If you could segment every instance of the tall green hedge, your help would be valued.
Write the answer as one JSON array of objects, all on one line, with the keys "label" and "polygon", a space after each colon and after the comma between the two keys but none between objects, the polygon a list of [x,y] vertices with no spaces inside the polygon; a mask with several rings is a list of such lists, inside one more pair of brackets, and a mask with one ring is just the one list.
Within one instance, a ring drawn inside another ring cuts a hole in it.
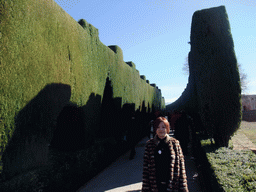
[{"label": "tall green hedge", "polygon": [[191,34],[190,40],[191,48],[189,55],[189,72],[190,70],[189,82],[186,89],[178,100],[165,108],[170,109],[184,109],[188,111],[192,111],[199,113],[205,129],[214,139],[219,146],[227,146],[231,135],[238,129],[241,121],[241,88],[237,62],[234,50],[234,45],[232,37],[227,13],[224,6],[220,6],[195,12],[192,19]]},{"label": "tall green hedge", "polygon": [[[141,79],[138,71],[133,63],[129,62],[130,66],[123,61],[123,56],[121,48],[117,46],[106,46],[100,42],[97,29],[83,20],[76,21],[52,0],[0,0],[0,43],[1,47],[0,56],[0,133],[0,148],[5,151],[6,146],[12,137],[15,130],[18,139],[22,131],[29,133],[31,130],[35,134],[41,130],[47,130],[44,138],[47,142],[51,139],[53,130],[53,125],[61,109],[67,102],[76,104],[84,108],[86,115],[86,129],[93,131],[100,130],[99,122],[100,120],[100,109],[107,77],[110,81],[113,89],[113,98],[121,98],[121,106],[126,103],[134,103],[136,109],[142,106],[143,101],[149,104],[150,109],[154,106],[163,107],[161,92]],[[62,93],[57,93],[51,94],[47,92],[55,87],[65,90],[68,93],[62,101]],[[45,117],[40,113],[47,113],[49,117],[47,126],[36,120]],[[48,97],[43,99],[45,106],[43,106],[44,112],[35,108],[42,99],[41,97]],[[23,119],[19,131],[16,130],[16,126],[17,116]],[[27,114],[32,114],[32,111],[36,112],[36,118],[32,118]],[[46,106],[49,102],[54,106]],[[59,110],[54,110],[55,106]],[[59,95],[56,99],[55,94]]]}]

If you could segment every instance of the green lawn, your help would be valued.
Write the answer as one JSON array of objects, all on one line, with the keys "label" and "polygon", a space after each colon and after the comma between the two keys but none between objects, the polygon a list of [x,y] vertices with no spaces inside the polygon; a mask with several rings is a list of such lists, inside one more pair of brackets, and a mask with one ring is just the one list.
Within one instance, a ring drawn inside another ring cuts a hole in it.
[{"label": "green lawn", "polygon": [[256,122],[250,122],[242,121],[241,124],[239,131],[245,134],[250,140],[251,141],[256,145]]}]

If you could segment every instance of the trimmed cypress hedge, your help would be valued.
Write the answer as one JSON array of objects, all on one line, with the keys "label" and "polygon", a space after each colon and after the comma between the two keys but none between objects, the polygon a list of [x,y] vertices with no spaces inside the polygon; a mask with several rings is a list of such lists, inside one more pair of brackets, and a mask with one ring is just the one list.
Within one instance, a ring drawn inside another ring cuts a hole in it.
[{"label": "trimmed cypress hedge", "polygon": [[189,83],[179,99],[166,107],[168,111],[175,110],[183,110],[190,112],[199,113],[201,119],[205,130],[206,130],[211,137],[213,137],[217,145],[222,146],[228,146],[228,142],[230,138],[239,127],[240,125],[242,113],[241,110],[241,86],[237,62],[234,50],[234,46],[227,14],[224,6],[220,6],[195,12],[192,19],[191,34],[190,40],[191,48],[189,55]]}]

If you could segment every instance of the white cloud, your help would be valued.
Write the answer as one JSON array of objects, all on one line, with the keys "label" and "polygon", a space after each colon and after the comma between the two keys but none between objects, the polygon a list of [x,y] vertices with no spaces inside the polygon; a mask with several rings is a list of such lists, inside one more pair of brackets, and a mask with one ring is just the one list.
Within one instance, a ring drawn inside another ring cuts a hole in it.
[{"label": "white cloud", "polygon": [[167,99],[165,99],[165,105],[167,105],[177,100],[178,98],[176,96],[175,98]]},{"label": "white cloud", "polygon": [[248,95],[256,95],[256,91],[247,91],[243,94]]},{"label": "white cloud", "polygon": [[248,81],[247,89],[241,94],[250,95],[256,95],[256,80],[254,79],[252,79]]},{"label": "white cloud", "polygon": [[186,84],[185,86],[183,85],[166,85],[168,86],[164,85],[166,86],[159,86],[159,88],[160,88],[162,92],[171,93],[182,93],[186,87]]},{"label": "white cloud", "polygon": [[165,99],[165,103],[171,103],[178,99],[180,97],[184,90],[185,89],[184,86],[176,85],[166,85],[168,86],[164,85],[166,86],[160,86],[159,88],[161,89],[162,95]]}]

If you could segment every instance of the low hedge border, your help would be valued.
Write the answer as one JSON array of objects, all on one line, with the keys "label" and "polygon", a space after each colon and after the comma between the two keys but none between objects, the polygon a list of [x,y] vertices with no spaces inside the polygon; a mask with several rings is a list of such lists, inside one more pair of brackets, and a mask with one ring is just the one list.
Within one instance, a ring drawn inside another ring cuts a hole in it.
[{"label": "low hedge border", "polygon": [[246,192],[252,191],[256,191],[256,156],[251,150],[243,151],[233,150],[232,147],[228,148],[223,147],[221,148],[217,148],[214,143],[213,145],[209,139],[205,140],[201,140],[200,145],[201,143],[201,154],[202,168],[205,181],[208,186],[206,191],[224,191],[231,192],[240,191]]}]

